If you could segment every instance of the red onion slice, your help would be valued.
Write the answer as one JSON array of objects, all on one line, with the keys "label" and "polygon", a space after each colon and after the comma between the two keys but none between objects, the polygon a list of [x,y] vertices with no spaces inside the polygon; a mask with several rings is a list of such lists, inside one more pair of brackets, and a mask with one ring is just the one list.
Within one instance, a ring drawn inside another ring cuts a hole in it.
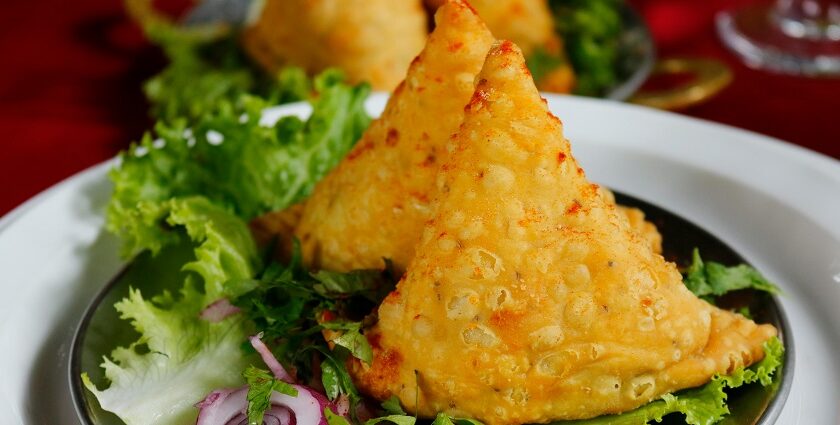
[{"label": "red onion slice", "polygon": [[259,335],[249,337],[252,347],[258,352],[265,363],[269,368],[277,379],[281,380],[288,383],[295,383],[295,379],[290,375],[274,356],[266,345],[260,340],[261,334]]},{"label": "red onion slice", "polygon": [[232,304],[227,298],[221,298],[204,308],[200,314],[200,318],[212,323],[217,323],[234,314],[238,313],[242,310]]},{"label": "red onion slice", "polygon": [[[277,379],[290,383],[298,392],[297,396],[292,396],[273,391],[270,398],[271,406],[264,416],[263,423],[267,425],[327,425],[323,412],[327,406],[345,417],[349,410],[349,400],[344,396],[338,398],[334,404],[329,401],[326,396],[311,388],[295,384],[293,379],[258,336],[249,337],[250,342]],[[200,409],[196,425],[247,425],[247,395],[249,387],[245,386],[237,389],[223,389],[213,391],[203,400],[195,405]]]},{"label": "red onion slice", "polygon": [[[271,408],[265,413],[263,423],[267,425],[328,425],[323,413],[326,406],[334,408],[324,396],[306,387],[299,385],[292,385],[298,392],[298,396],[292,396],[273,391],[271,398]],[[247,398],[248,386],[240,388],[213,391],[202,401],[195,406],[200,409],[196,425],[230,425],[247,424]]]},{"label": "red onion slice", "polygon": [[328,406],[332,407],[326,397],[319,393],[301,385],[292,385],[298,391],[298,395],[295,397],[275,392],[272,393],[271,400],[272,405],[285,406],[294,414],[294,418],[296,425],[327,425],[326,419],[323,414],[324,408]]},{"label": "red onion slice", "polygon": [[195,403],[195,407],[202,409],[211,405],[217,402],[217,400],[225,398],[232,393],[238,391],[235,389],[223,389],[221,390],[215,390],[206,396],[205,399],[196,404]]},{"label": "red onion slice", "polygon": [[277,406],[272,406],[264,415],[263,423],[266,425],[295,425],[295,419],[288,408]]},{"label": "red onion slice", "polygon": [[247,424],[246,412],[247,406],[247,397],[248,386],[237,389],[216,390],[212,392],[201,402],[195,406],[200,409],[196,423],[196,425],[219,425],[238,424],[243,418]]}]

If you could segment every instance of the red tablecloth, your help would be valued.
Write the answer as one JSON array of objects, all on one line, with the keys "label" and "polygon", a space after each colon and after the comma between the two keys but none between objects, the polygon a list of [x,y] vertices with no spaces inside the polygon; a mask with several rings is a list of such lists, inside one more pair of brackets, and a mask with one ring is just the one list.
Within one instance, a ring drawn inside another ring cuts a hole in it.
[{"label": "red tablecloth", "polygon": [[[109,158],[139,136],[150,124],[147,114],[148,107],[140,90],[141,82],[165,65],[158,51],[145,42],[140,31],[126,19],[120,0],[89,0],[69,3],[61,0],[7,2],[0,18],[0,51],[4,60],[0,70],[0,215],[5,213],[45,188],[87,167]],[[648,20],[659,45],[660,56],[702,56],[719,58],[731,65],[735,73],[734,83],[713,100],[682,112],[689,115],[729,124],[773,136],[840,159],[840,79],[808,79],[768,74],[747,69],[723,49],[713,32],[712,17],[715,11],[745,1],[733,0],[635,0],[636,4]]]}]

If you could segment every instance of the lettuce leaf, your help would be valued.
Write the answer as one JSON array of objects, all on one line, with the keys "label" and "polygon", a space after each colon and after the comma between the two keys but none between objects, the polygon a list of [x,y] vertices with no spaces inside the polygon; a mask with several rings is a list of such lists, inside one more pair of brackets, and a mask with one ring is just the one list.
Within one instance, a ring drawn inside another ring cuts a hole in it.
[{"label": "lettuce leaf", "polygon": [[[169,60],[168,66],[162,71],[144,84],[144,91],[152,106],[152,114],[156,117],[170,120],[183,117],[197,118],[210,111],[221,101],[235,99],[241,94],[254,92],[258,75],[250,70],[243,55],[233,39],[226,37],[220,40],[208,41],[194,37],[190,33],[178,31],[168,27],[155,27],[145,31],[150,40],[161,47]],[[213,50],[214,56],[206,54]]]},{"label": "lettuce leaf", "polygon": [[253,326],[240,315],[235,315],[215,324],[199,319],[200,312],[209,304],[225,295],[225,282],[254,276],[261,267],[256,248],[244,221],[202,196],[168,200],[160,204],[169,231],[194,242],[195,259],[183,267],[190,272],[178,294],[166,291],[149,299],[143,297],[140,290],[131,289],[129,296],[115,305],[122,318],[128,320],[141,337],[129,346],[116,348],[102,364],[110,386],[100,391],[86,375],[82,377],[86,387],[96,396],[102,408],[115,413],[128,424],[182,424],[194,421],[197,412],[192,406],[214,388],[237,386],[243,383],[241,371],[253,361],[240,347]]},{"label": "lettuce leaf", "polygon": [[[199,313],[209,304],[223,297],[232,297],[230,282],[252,281],[263,269],[245,221],[265,212],[282,209],[305,198],[317,182],[349,151],[370,121],[362,105],[370,89],[365,85],[347,86],[338,71],[327,71],[311,81],[301,69],[289,68],[270,76],[252,66],[238,47],[235,33],[211,34],[172,26],[151,24],[144,27],[149,38],[162,47],[171,60],[168,67],[144,86],[158,120],[154,131],[121,155],[111,175],[115,190],[107,210],[107,228],[122,239],[124,256],[133,256],[145,251],[155,254],[169,246],[193,244],[194,259],[182,267],[188,276],[182,286],[149,298],[136,289],[114,306],[141,336],[135,343],[115,349],[101,364],[110,385],[100,391],[86,374],[82,379],[104,409],[114,412],[128,424],[152,423],[175,424],[193,422],[197,411],[192,406],[214,388],[242,385],[241,371],[252,361],[241,345],[255,324],[239,313],[215,324],[200,320]],[[261,125],[262,111],[271,105],[310,98],[313,111],[308,121],[288,116],[271,125]],[[255,394],[254,403],[265,402]]]},{"label": "lettuce leaf", "polygon": [[664,395],[661,399],[654,401],[635,410],[621,414],[603,416],[585,420],[556,422],[555,425],[631,425],[646,424],[652,421],[661,422],[666,415],[679,412],[685,416],[685,422],[690,425],[711,425],[717,423],[730,412],[726,403],[727,395],[724,388],[735,388],[757,382],[764,386],[770,386],[775,379],[779,378],[784,356],[784,349],[779,339],[775,337],[764,343],[765,358],[747,368],[740,368],[731,374],[725,376],[717,375],[707,384],[701,387]]},{"label": "lettuce leaf", "polygon": [[197,119],[214,110],[221,102],[234,102],[244,94],[258,96],[274,104],[305,100],[311,91],[311,82],[302,69],[289,67],[272,76],[254,65],[247,57],[240,45],[236,32],[217,30],[208,30],[170,25],[158,25],[146,23],[143,29],[148,39],[161,48],[169,61],[166,68],[145,83],[144,91],[152,106],[152,116],[169,121],[179,118]]},{"label": "lettuce leaf", "polygon": [[212,113],[206,113],[188,126],[186,120],[177,120],[171,123],[157,122],[155,138],[150,133],[119,157],[119,165],[112,170],[111,177],[114,184],[114,194],[108,207],[107,228],[123,239],[123,255],[130,256],[147,249],[156,253],[164,246],[173,243],[176,237],[163,220],[167,212],[166,202],[174,197],[201,195],[229,209],[241,218],[249,219],[268,211],[282,209],[305,198],[319,180],[342,159],[358,139],[370,120],[362,106],[370,89],[365,85],[351,86],[343,84],[341,75],[329,70],[315,79],[316,98],[312,103],[313,111],[307,122],[295,117],[284,117],[271,127],[260,124],[263,109],[272,105],[268,101],[255,97],[243,96],[237,105],[222,102]]},{"label": "lettuce leaf", "polygon": [[771,294],[779,294],[779,290],[775,285],[764,278],[756,269],[744,264],[732,267],[728,267],[716,262],[704,262],[700,256],[699,250],[695,249],[692,255],[692,263],[686,270],[684,274],[684,282],[688,289],[699,297],[709,300],[711,296],[720,296],[732,291],[750,289],[767,292]]}]

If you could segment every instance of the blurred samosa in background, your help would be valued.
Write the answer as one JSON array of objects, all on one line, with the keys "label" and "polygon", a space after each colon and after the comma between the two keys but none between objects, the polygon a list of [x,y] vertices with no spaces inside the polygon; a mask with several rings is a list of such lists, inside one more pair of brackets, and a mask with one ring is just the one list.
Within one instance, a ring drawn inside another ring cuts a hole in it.
[{"label": "blurred samosa in background", "polygon": [[[433,13],[444,1],[439,0],[371,0],[265,0],[253,24],[246,27],[242,36],[243,45],[250,56],[270,73],[287,66],[299,66],[311,75],[330,67],[338,67],[344,71],[351,82],[368,81],[375,90],[392,91],[405,74],[412,59],[422,49],[432,20],[426,9]],[[562,42],[555,29],[554,18],[546,0],[474,0],[469,2],[497,39],[510,39],[522,47],[542,90],[563,93],[571,92],[575,81],[573,69],[565,57]]]},{"label": "blurred samosa in background", "polygon": [[424,46],[427,35],[427,17],[420,1],[365,0],[265,0],[257,20],[243,31],[243,44],[250,56],[271,73],[285,66],[296,66],[304,69],[311,75],[331,67],[343,69],[351,83],[367,81],[377,90],[392,91],[402,79],[409,64]]}]

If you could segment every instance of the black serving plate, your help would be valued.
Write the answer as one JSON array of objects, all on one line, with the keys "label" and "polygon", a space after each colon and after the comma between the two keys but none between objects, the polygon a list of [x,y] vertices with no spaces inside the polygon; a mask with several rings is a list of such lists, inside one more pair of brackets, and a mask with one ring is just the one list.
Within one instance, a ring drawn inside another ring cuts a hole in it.
[{"label": "black serving plate", "polygon": [[[114,347],[128,345],[139,337],[126,321],[119,319],[113,307],[114,303],[127,295],[129,285],[143,289],[144,294],[154,294],[163,288],[184,281],[180,268],[192,254],[183,247],[172,247],[161,253],[168,261],[151,274],[141,264],[151,259],[142,255],[105,286],[87,308],[79,324],[71,347],[69,384],[79,418],[85,425],[123,425],[122,421],[112,414],[101,409],[94,396],[83,387],[80,376],[84,371],[101,389],[104,383],[103,373],[99,365]],[[747,290],[731,294],[718,301],[721,306],[732,308],[749,306],[756,322],[774,324],[786,349],[781,378],[774,386],[749,385],[730,392],[728,402],[731,413],[721,424],[734,425],[771,425],[777,419],[788,396],[792,383],[795,356],[794,343],[784,311],[776,298],[766,293]],[[689,265],[694,247],[698,248],[704,259],[731,265],[747,263],[740,255],[713,235],[694,224],[664,209],[628,195],[616,193],[616,199],[620,204],[637,207],[644,211],[648,219],[656,225],[663,237],[663,256],[681,266]],[[685,423],[680,416],[671,415],[662,423],[669,424]],[[145,270],[141,275],[137,270]]]}]

